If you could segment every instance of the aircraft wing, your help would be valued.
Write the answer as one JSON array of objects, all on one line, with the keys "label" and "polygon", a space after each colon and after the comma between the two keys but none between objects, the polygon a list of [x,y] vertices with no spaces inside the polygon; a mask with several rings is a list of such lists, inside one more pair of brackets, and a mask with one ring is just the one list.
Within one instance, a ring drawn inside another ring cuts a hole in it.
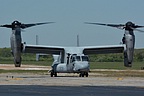
[{"label": "aircraft wing", "polygon": [[123,52],[125,49],[125,45],[110,45],[108,46],[92,46],[84,47],[83,53],[86,54],[101,54],[114,53],[123,53]]},{"label": "aircraft wing", "polygon": [[54,46],[50,46],[36,45],[24,45],[23,50],[24,53],[39,53],[50,54],[54,54],[58,55],[61,53],[59,52],[64,52],[64,47]]}]

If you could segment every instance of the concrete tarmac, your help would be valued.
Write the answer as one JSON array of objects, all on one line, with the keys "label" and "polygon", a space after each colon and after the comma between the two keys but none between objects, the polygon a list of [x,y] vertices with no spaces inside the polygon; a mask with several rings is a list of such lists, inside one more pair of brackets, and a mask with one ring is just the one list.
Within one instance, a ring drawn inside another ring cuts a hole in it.
[{"label": "concrete tarmac", "polygon": [[51,77],[48,75],[27,74],[20,74],[14,73],[10,74],[4,73],[6,74],[0,74],[0,96],[143,96],[144,92],[144,78],[134,77],[127,77],[123,78],[113,77],[82,77],[65,76],[57,77]]},{"label": "concrete tarmac", "polygon": [[[51,77],[48,75],[44,75],[29,73],[1,73],[0,76],[0,96],[143,96],[144,94],[144,78],[142,77],[110,77],[100,76],[96,77],[90,74],[90,77],[78,77],[78,74],[58,74],[58,77]],[[5,70],[9,70],[7,69],[12,68],[14,67],[4,66],[0,66],[3,68],[1,69],[6,68]],[[26,66],[25,66],[18,70],[25,70]],[[32,69],[36,67],[31,66]],[[44,69],[43,68],[42,65],[40,68]],[[15,68],[12,70],[16,70]],[[36,68],[39,69],[39,67]]]},{"label": "concrete tarmac", "polygon": [[100,77],[101,76],[95,77],[92,76],[88,77],[78,77],[78,74],[72,75],[74,74],[70,74],[60,73],[57,75],[60,77],[50,77],[50,75],[30,74],[32,73],[4,73],[0,74],[0,85],[37,85],[54,86],[129,86],[144,87],[144,78],[142,77],[102,77],[104,76]]},{"label": "concrete tarmac", "polygon": [[51,86],[29,85],[0,85],[0,95],[3,96],[143,96],[144,92],[144,89],[139,87],[133,87],[111,86]]}]

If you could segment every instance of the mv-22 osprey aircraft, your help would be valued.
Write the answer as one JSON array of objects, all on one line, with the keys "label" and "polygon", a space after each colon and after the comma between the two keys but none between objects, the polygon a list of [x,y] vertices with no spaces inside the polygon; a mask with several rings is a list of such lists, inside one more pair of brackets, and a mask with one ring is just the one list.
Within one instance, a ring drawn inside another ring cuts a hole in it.
[{"label": "mv-22 osprey aircraft", "polygon": [[53,22],[38,23],[26,24],[23,24],[18,21],[14,21],[12,24],[0,25],[0,27],[12,28],[10,29],[12,29],[12,33],[10,38],[11,46],[11,52],[14,58],[14,61],[15,67],[20,67],[21,65],[21,61],[22,57],[21,59],[21,54],[23,47],[21,35],[21,29],[23,29],[34,26],[39,25],[46,24],[55,23]]},{"label": "mv-22 osprey aircraft", "polygon": [[109,24],[93,23],[88,23],[87,21],[87,24],[93,24],[109,26],[119,28],[123,27],[121,28],[125,29],[125,33],[124,37],[123,44],[119,45],[99,46],[95,46],[75,47],[70,47],[52,46],[34,45],[28,45],[24,44],[23,51],[23,52],[28,53],[40,53],[53,54],[54,58],[54,61],[51,67],[53,68],[50,70],[51,74],[51,77],[55,76],[56,77],[57,77],[57,73],[79,73],[80,78],[81,77],[85,77],[84,76],[88,77],[88,72],[90,71],[88,55],[91,54],[99,54],[116,53],[124,53],[124,66],[129,67],[133,66],[132,65],[133,55],[134,48],[135,38],[133,31],[134,29],[135,31],[137,27],[138,28],[144,27],[144,26],[140,26],[136,25],[131,22],[127,22],[126,24],[121,24],[117,25],[113,24]]}]

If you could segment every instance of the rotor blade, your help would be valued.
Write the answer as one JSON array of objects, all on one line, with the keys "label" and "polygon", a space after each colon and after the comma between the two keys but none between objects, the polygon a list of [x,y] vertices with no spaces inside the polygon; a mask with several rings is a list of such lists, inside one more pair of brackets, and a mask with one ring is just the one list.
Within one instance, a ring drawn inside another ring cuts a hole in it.
[{"label": "rotor blade", "polygon": [[6,25],[8,24],[4,25],[0,25],[0,27],[12,28],[12,25]]},{"label": "rotor blade", "polygon": [[135,29],[137,28],[130,27],[132,30],[140,32],[144,32],[143,30]]},{"label": "rotor blade", "polygon": [[22,24],[21,27],[22,29],[30,27],[40,25],[47,24],[56,23],[54,22],[45,22],[43,23],[39,23],[27,24]]},{"label": "rotor blade", "polygon": [[140,32],[144,32],[144,30],[134,29],[136,31]]},{"label": "rotor blade", "polygon": [[125,25],[121,24],[107,24],[99,23],[95,23],[85,22],[85,24],[89,24],[100,25],[107,26],[114,27],[118,28],[123,29]]},{"label": "rotor blade", "polygon": [[140,28],[144,27],[144,26],[135,25],[134,28]]}]

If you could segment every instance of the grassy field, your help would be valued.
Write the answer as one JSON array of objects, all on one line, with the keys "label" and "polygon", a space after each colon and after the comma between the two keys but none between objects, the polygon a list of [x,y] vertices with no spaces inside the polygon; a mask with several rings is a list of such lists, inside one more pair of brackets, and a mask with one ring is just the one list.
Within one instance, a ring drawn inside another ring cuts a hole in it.
[{"label": "grassy field", "polygon": [[96,77],[100,76],[101,78],[101,76],[108,77],[144,77],[144,70],[139,70],[141,71],[135,70],[118,70],[120,71],[114,70],[104,70],[106,71],[102,70],[98,71],[100,70],[91,70],[91,73],[101,74],[99,75],[95,75],[95,74],[91,76]]},{"label": "grassy field", "polygon": [[[44,61],[22,61],[22,65],[33,65],[46,66],[51,66],[52,62]],[[12,61],[1,61],[0,64],[14,64],[14,62]]]},{"label": "grassy field", "polygon": [[[133,62],[133,67],[131,68],[124,67],[124,66],[123,62],[90,62],[90,66],[91,72],[92,73],[102,74],[99,76],[104,76],[111,77],[109,76],[116,77],[144,77],[144,70],[141,70],[141,67],[144,67],[144,62]],[[23,73],[36,74],[47,75],[49,74],[47,70],[6,70],[0,69],[0,73]],[[24,61],[23,60],[22,65],[30,65],[45,66],[51,66],[52,62],[40,61]],[[14,66],[12,61],[8,62],[9,61],[4,61],[0,63],[3,64],[12,64]],[[113,70],[98,70],[100,69],[115,69]],[[94,77],[98,75],[93,75]],[[118,70],[120,71],[117,71]]]},{"label": "grassy field", "polygon": [[141,67],[144,67],[144,62],[133,62],[133,66],[129,68],[125,67],[124,68],[124,63],[122,62],[90,62],[90,68],[93,69],[113,69],[124,70],[128,69],[128,70],[132,69],[133,70],[141,70]]},{"label": "grassy field", "polygon": [[[113,69],[124,70],[128,70],[126,69],[131,70],[129,69],[136,70],[141,70],[142,67],[144,67],[144,62],[133,62],[133,66],[130,68],[124,67],[124,63],[122,62],[90,62],[90,68],[93,69]],[[48,61],[50,62],[46,61],[22,61],[22,64],[25,65],[34,65],[47,66],[51,66],[52,62]],[[0,63],[1,64],[13,64],[13,61],[3,61],[1,62]]]}]

